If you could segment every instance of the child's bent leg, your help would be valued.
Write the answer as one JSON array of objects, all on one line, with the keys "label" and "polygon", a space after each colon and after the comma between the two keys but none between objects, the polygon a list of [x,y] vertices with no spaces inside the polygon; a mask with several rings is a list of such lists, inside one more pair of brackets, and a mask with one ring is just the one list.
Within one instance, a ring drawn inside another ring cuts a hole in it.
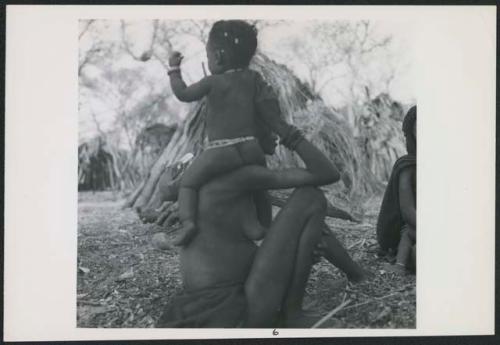
[{"label": "child's bent leg", "polygon": [[197,190],[187,187],[180,187],[178,196],[179,206],[179,217],[181,224],[181,230],[180,228],[176,237],[173,241],[173,244],[177,246],[183,246],[189,243],[196,234],[197,230],[195,222],[197,203]]},{"label": "child's bent leg", "polygon": [[265,233],[265,229],[270,226],[272,219],[272,208],[268,192],[266,191],[255,191],[253,197],[257,213],[257,217],[259,222],[261,226],[246,226],[242,229],[246,237],[252,240],[260,240],[264,237]]},{"label": "child's bent leg", "polygon": [[173,243],[180,246],[187,245],[196,234],[197,230],[196,225],[196,216],[198,204],[198,189],[212,178],[218,175],[235,169],[242,165],[241,159],[237,151],[234,147],[228,146],[229,147],[216,148],[207,150],[195,159],[185,172],[182,178],[178,196],[179,210],[179,216],[182,226],[176,238]]},{"label": "child's bent leg", "polygon": [[222,174],[238,168],[242,166],[243,162],[237,149],[233,146],[222,147],[207,149],[201,153],[186,170],[182,177],[181,187],[188,187],[196,190],[213,178]]},{"label": "child's bent leg", "polygon": [[[253,197],[257,212],[258,220],[262,226],[260,227],[253,226],[244,228],[243,231],[248,239],[259,240],[263,238],[265,234],[264,227],[268,227],[270,225],[272,218],[272,208],[268,192],[263,190],[264,191],[255,191]],[[265,156],[260,145],[256,140],[241,143],[236,146],[242,159],[242,165],[255,165],[266,166],[266,161]]]}]

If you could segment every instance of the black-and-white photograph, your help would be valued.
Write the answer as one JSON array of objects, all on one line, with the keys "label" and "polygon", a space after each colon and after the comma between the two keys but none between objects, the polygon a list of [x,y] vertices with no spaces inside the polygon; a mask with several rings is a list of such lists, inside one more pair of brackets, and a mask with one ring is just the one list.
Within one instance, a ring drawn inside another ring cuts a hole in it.
[{"label": "black-and-white photograph", "polygon": [[79,21],[78,110],[78,203],[77,328],[102,328],[416,328],[416,103],[412,27],[406,22],[363,20],[224,20],[117,20],[87,19]]}]

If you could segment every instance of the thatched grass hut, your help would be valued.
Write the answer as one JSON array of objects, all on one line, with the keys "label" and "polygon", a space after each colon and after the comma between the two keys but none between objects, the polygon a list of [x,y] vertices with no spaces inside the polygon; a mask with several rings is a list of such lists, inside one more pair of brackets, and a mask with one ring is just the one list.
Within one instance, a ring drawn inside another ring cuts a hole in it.
[{"label": "thatched grass hut", "polygon": [[120,174],[117,168],[117,158],[109,149],[104,138],[100,136],[81,144],[78,148],[78,190],[89,190],[96,191],[101,190],[116,189],[119,185]]},{"label": "thatched grass hut", "polygon": [[79,175],[78,190],[128,190],[134,188],[139,183],[146,178],[151,168],[170,141],[177,128],[177,125],[167,125],[158,123],[146,127],[140,132],[135,141],[135,145],[131,151],[123,149],[114,145],[111,139],[103,134],[98,136],[79,145],[78,151],[79,163],[78,167],[79,171]]}]

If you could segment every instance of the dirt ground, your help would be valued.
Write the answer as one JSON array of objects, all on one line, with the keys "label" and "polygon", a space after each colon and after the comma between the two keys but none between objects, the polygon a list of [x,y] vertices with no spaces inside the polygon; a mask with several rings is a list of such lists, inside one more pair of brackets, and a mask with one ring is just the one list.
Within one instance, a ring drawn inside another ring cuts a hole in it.
[{"label": "dirt ground", "polygon": [[[164,229],[152,224],[143,224],[132,209],[121,209],[122,198],[110,192],[80,192],[79,197],[78,230],[78,250],[77,327],[91,327],[132,328],[153,327],[171,298],[182,290],[181,284],[177,249],[165,251],[155,249],[151,243],[151,236]],[[360,224],[328,218],[327,223],[349,251],[354,260],[375,274],[374,278],[367,282],[356,285],[347,284],[344,274],[324,260],[314,266],[306,291],[304,308],[325,315],[344,302],[345,306],[321,326],[331,328],[416,328],[416,280],[414,275],[396,276],[382,268],[385,262],[376,256],[375,226],[379,197],[368,201]]]}]

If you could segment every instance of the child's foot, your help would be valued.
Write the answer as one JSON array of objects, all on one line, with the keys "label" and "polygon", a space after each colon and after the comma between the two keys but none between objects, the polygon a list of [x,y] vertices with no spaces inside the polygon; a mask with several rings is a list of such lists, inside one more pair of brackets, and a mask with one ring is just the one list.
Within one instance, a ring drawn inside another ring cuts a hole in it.
[{"label": "child's foot", "polygon": [[182,226],[178,231],[178,233],[176,237],[173,241],[172,243],[176,246],[184,246],[186,245],[193,239],[197,232],[197,228],[194,222],[190,220],[182,222]]},{"label": "child's foot", "polygon": [[143,223],[152,223],[156,221],[159,216],[159,212],[157,210],[151,209],[146,209],[139,213],[139,217]]},{"label": "child's foot", "polygon": [[158,249],[163,250],[167,250],[172,249],[172,248],[165,233],[161,232],[160,232],[153,235],[152,240],[152,244]]},{"label": "child's foot", "polygon": [[399,263],[394,263],[396,264],[386,264],[384,265],[384,269],[388,272],[396,274],[401,276],[406,274],[406,268],[403,264]]}]

